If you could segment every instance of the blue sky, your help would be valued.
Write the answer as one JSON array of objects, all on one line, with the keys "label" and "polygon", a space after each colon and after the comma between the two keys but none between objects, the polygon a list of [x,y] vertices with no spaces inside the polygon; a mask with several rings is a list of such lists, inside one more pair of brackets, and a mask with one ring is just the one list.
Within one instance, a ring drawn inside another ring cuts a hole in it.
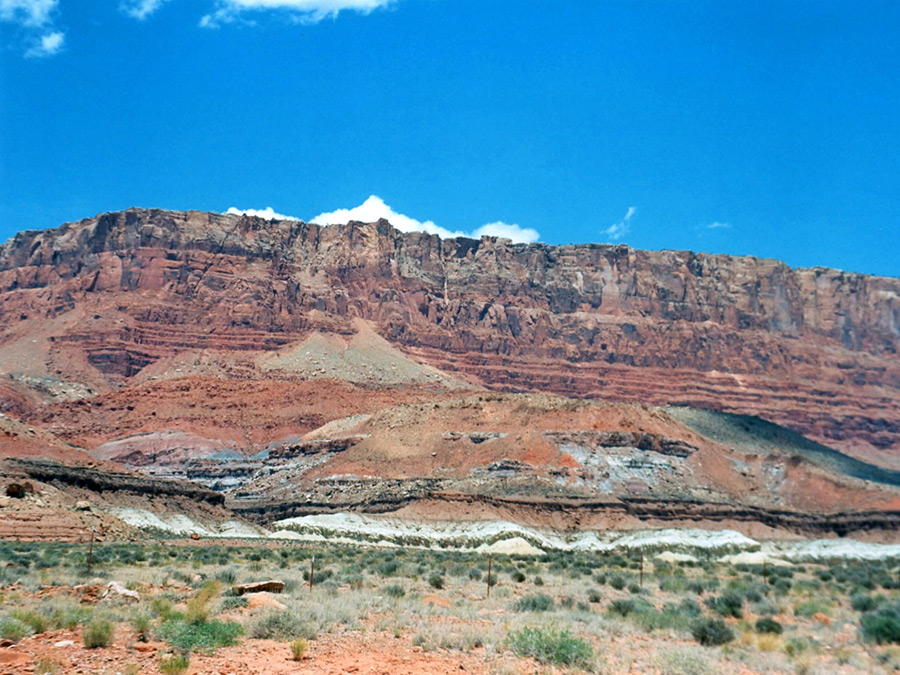
[{"label": "blue sky", "polygon": [[550,243],[611,242],[652,249],[672,248],[779,258],[795,266],[823,266],[900,277],[900,2],[804,0],[783,2],[547,0],[28,0],[0,0],[0,237],[131,206],[213,210],[266,208],[305,220],[368,203],[365,214],[391,209],[408,226],[468,233],[504,231]]}]

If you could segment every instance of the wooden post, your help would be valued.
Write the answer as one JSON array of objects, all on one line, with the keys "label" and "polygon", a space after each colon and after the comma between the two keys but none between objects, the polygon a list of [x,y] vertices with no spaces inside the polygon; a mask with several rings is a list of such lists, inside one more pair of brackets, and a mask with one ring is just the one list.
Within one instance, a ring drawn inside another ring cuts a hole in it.
[{"label": "wooden post", "polygon": [[87,565],[87,575],[90,576],[92,568],[92,560],[94,537],[95,529],[92,525],[91,530],[91,534],[89,547],[89,551]]},{"label": "wooden post", "polygon": [[492,559],[492,554],[489,554],[488,566],[487,575],[487,598],[490,598],[491,586]]},{"label": "wooden post", "polygon": [[767,572],[767,562],[765,557],[763,560],[763,575],[766,585],[769,585],[769,580]]},{"label": "wooden post", "polygon": [[309,582],[309,590],[312,591],[314,582],[315,556],[313,556],[310,563]]},{"label": "wooden post", "polygon": [[639,549],[640,553],[639,574],[639,584],[641,588],[643,587],[644,565],[644,557],[642,548]]}]

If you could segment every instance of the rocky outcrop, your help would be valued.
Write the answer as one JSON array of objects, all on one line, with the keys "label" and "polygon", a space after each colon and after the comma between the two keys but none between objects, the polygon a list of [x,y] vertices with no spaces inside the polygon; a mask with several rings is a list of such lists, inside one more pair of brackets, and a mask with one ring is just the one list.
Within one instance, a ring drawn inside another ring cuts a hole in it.
[{"label": "rocky outcrop", "polygon": [[50,485],[71,486],[97,493],[131,494],[142,496],[183,497],[193,501],[213,505],[220,505],[224,503],[224,496],[220,493],[206,489],[185,481],[165,480],[151,478],[138,474],[110,470],[108,467],[96,468],[88,466],[68,465],[53,461],[37,459],[8,459],[5,464],[12,469],[34,479]]},{"label": "rocky outcrop", "polygon": [[[293,221],[272,222],[244,216],[136,209],[103,215],[47,231],[20,233],[0,250],[0,344],[16,346],[0,359],[1,370],[22,369],[20,354],[33,338],[41,351],[43,374],[72,373],[69,379],[116,386],[181,351],[212,349],[235,354],[273,351],[299,342],[314,332],[351,335],[360,319],[411,357],[446,372],[454,371],[495,390],[547,390],[568,395],[696,406],[759,415],[861,456],[875,452],[890,460],[900,454],[900,281],[821,268],[796,270],[776,261],[676,251],[649,252],[608,245],[518,245],[496,238],[442,240],[422,233],[401,234],[385,222],[324,227]],[[247,376],[247,362],[235,356],[235,376]]]}]

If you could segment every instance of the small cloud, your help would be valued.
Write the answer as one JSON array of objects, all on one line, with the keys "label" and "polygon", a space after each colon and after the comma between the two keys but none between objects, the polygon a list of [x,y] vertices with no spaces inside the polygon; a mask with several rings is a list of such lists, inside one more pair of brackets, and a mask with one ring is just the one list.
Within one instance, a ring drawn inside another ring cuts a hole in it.
[{"label": "small cloud", "polygon": [[351,221],[372,222],[382,219],[389,221],[400,232],[423,232],[437,235],[443,238],[465,237],[476,238],[483,236],[497,236],[512,239],[514,243],[530,243],[538,240],[540,235],[536,230],[498,221],[484,225],[469,233],[461,231],[451,231],[439,226],[430,220],[420,221],[395,211],[378,196],[372,195],[359,206],[349,209],[340,209],[315,216],[309,222],[321,225],[344,224]]},{"label": "small cloud", "polygon": [[49,23],[52,15],[57,10],[58,0],[0,0],[0,20],[18,23],[27,27],[42,27]]},{"label": "small cloud", "polygon": [[55,30],[53,24],[54,16],[58,8],[58,0],[0,0],[0,22],[18,24],[24,31],[24,43],[29,46],[23,54],[28,58],[50,56],[59,52],[63,45],[65,36],[63,32]]},{"label": "small cloud", "polygon": [[120,6],[121,10],[133,18],[140,20],[144,20],[153,13],[168,0],[124,0]]},{"label": "small cloud", "polygon": [[705,225],[705,229],[713,230],[720,229],[729,229],[732,227],[730,223],[726,222],[715,221]]},{"label": "small cloud", "polygon": [[515,243],[533,243],[539,240],[540,236],[537,230],[530,228],[524,228],[516,224],[508,224],[501,221],[490,223],[481,226],[472,233],[473,238],[479,238],[482,236],[493,236],[511,239]]},{"label": "small cloud", "polygon": [[244,215],[262,218],[268,220],[301,220],[292,216],[276,213],[272,207],[268,207],[259,210],[255,209],[239,209],[235,207],[229,207],[226,212],[227,214],[240,215]]},{"label": "small cloud", "polygon": [[64,43],[65,37],[64,33],[56,31],[44,35],[39,39],[37,43],[30,48],[25,52],[24,56],[28,58],[40,58],[54,55],[62,49]]},{"label": "small cloud", "polygon": [[219,0],[219,8],[213,12],[202,17],[200,23],[202,27],[215,28],[222,24],[235,21],[244,13],[253,11],[278,10],[285,12],[293,19],[300,23],[315,24],[326,18],[335,17],[342,11],[347,10],[369,15],[374,10],[392,5],[397,0]]},{"label": "small cloud", "polygon": [[622,220],[613,224],[604,230],[604,233],[610,238],[615,241],[619,241],[629,233],[631,226],[631,220],[636,212],[636,207],[631,206]]}]

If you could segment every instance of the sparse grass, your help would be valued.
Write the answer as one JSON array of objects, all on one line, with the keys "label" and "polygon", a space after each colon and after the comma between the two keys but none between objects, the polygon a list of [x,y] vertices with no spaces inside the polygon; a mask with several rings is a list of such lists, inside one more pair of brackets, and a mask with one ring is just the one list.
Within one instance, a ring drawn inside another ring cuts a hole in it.
[{"label": "sparse grass", "polygon": [[173,655],[163,658],[159,664],[159,670],[162,675],[182,675],[187,672],[190,666],[190,657],[186,654]]},{"label": "sparse grass", "polygon": [[298,661],[302,660],[306,653],[308,648],[308,642],[306,638],[302,637],[298,637],[292,641],[290,647],[293,660]]},{"label": "sparse grass", "polygon": [[236,622],[216,620],[204,622],[189,621],[182,619],[170,619],[162,624],[159,630],[160,637],[165,641],[182,650],[211,652],[220,647],[237,644],[244,632],[242,626]]}]

